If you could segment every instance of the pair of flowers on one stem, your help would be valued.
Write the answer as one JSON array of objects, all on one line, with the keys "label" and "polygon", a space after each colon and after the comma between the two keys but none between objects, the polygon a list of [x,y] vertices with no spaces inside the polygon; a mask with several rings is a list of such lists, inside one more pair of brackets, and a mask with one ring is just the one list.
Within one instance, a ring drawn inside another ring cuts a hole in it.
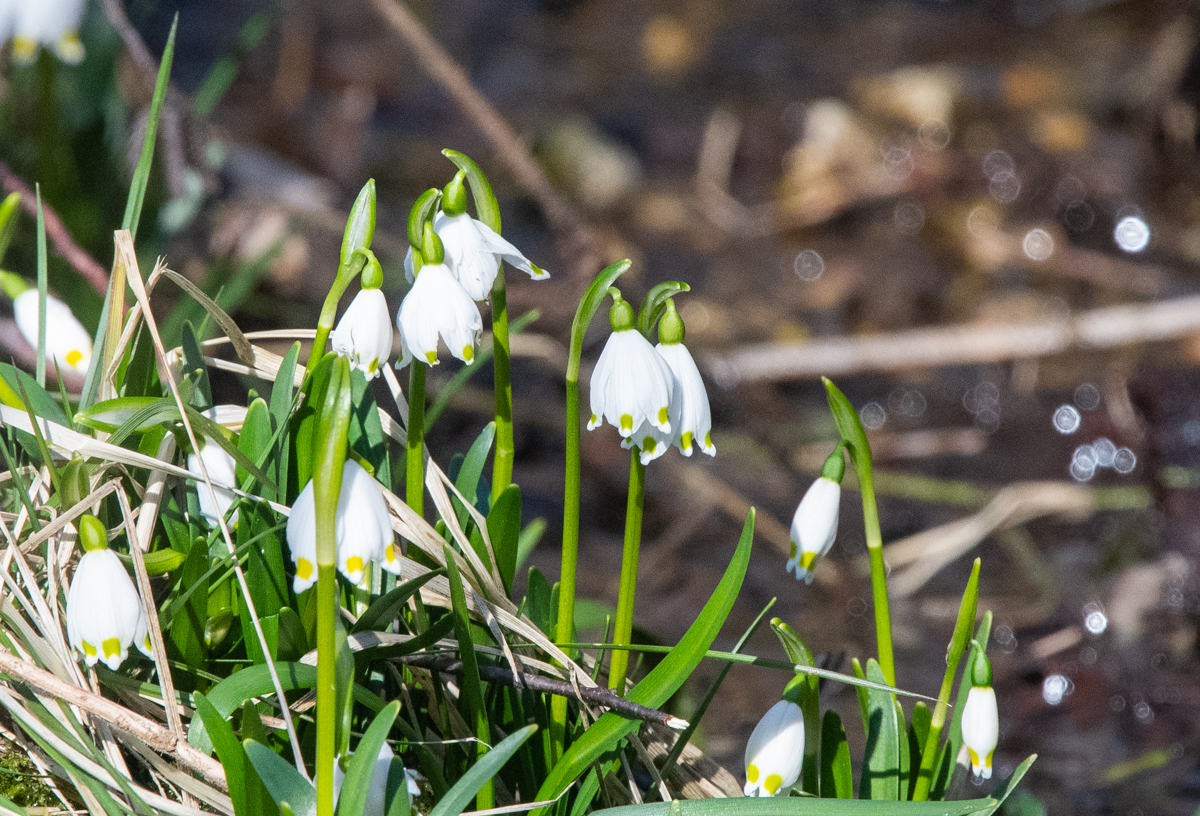
[{"label": "pair of flowers on one stem", "polygon": [[[801,774],[805,744],[805,726],[803,712],[795,702],[785,699],[772,706],[756,726],[748,741],[745,754],[746,782],[743,793],[747,796],[774,796],[796,784]],[[961,717],[961,734],[964,748],[975,776],[989,780],[992,774],[993,754],[998,742],[999,728],[996,696],[992,686],[992,673],[990,663],[982,651],[978,651],[970,670],[972,683]]]},{"label": "pair of flowers on one stem", "polygon": [[672,299],[668,299],[658,327],[660,342],[654,347],[638,329],[633,307],[612,290],[614,302],[610,310],[610,322],[613,330],[593,371],[590,383],[591,417],[587,426],[592,431],[606,420],[618,429],[625,449],[638,447],[643,466],[658,457],[674,444],[685,456],[691,456],[695,445],[712,457],[716,451],[711,439],[711,409],[707,393],[694,359],[684,345],[685,327]]},{"label": "pair of flowers on one stem", "polygon": [[[529,261],[515,246],[465,211],[465,193],[459,173],[447,188],[442,210],[434,217],[427,250],[419,269],[411,248],[405,261],[406,273],[413,285],[396,314],[396,326],[400,334],[401,356],[397,367],[405,366],[413,357],[432,366],[436,364],[439,337],[453,356],[469,364],[474,360],[475,346],[483,325],[477,302],[488,299],[503,259],[537,280],[549,278],[549,274]],[[330,336],[334,351],[349,358],[352,366],[372,379],[390,356],[393,340],[391,320],[385,298],[380,290],[381,274],[364,270],[363,285]]]},{"label": "pair of flowers on one stem", "polygon": [[84,56],[84,49],[78,37],[78,31],[85,5],[85,0],[0,0],[0,46],[11,36],[13,43],[13,59],[20,63],[31,63],[36,57],[40,46],[50,48],[61,61],[74,65],[80,63]]}]

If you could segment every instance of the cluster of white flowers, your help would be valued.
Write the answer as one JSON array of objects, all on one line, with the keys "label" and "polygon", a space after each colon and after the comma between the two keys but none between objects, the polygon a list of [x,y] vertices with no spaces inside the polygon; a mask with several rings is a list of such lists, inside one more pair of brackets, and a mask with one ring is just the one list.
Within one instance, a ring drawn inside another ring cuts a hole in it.
[{"label": "cluster of white flowers", "polygon": [[73,65],[81,62],[84,56],[84,49],[77,35],[86,0],[0,0],[0,46],[11,37],[13,44],[13,60],[22,63],[30,63],[36,58],[39,47],[51,48],[60,60]]},{"label": "cluster of white flowers", "polygon": [[68,592],[66,610],[68,641],[77,658],[82,658],[89,668],[102,661],[110,670],[116,671],[128,656],[129,646],[134,645],[149,657],[153,657],[143,602],[119,557],[107,547],[106,532],[101,522],[93,516],[84,514],[78,521],[79,540],[85,551],[78,564]]},{"label": "cluster of white flowers", "polygon": [[[67,305],[53,296],[47,295],[46,308],[46,354],[59,368],[85,374],[89,366],[92,355],[92,338]],[[39,299],[37,289],[27,288],[13,299],[15,323],[24,338],[35,350],[38,344],[39,322]]]},{"label": "cluster of white flowers", "polygon": [[633,307],[615,294],[609,317],[613,330],[593,371],[590,383],[591,417],[587,426],[592,431],[606,420],[619,430],[624,448],[639,447],[642,465],[659,457],[673,444],[686,456],[691,456],[694,444],[712,457],[716,451],[711,439],[711,410],[705,386],[693,358],[683,344],[684,328],[673,301],[668,299],[659,327],[660,343],[654,347],[637,329]]}]

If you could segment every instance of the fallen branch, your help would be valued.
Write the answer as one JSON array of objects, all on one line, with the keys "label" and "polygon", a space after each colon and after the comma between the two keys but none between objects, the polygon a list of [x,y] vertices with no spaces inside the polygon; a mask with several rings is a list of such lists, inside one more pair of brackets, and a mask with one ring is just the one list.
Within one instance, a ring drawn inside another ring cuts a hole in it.
[{"label": "fallen branch", "polygon": [[0,651],[0,673],[7,675],[47,695],[58,698],[107,722],[113,727],[138,739],[161,754],[173,756],[177,762],[200,775],[209,784],[223,792],[229,791],[223,768],[217,760],[199,751],[169,730],[138,714],[105,698],[67,682],[29,662],[24,661],[7,651]]},{"label": "fallen branch", "polygon": [[1135,304],[1093,310],[1068,318],[999,325],[967,325],[911,330],[874,336],[833,339],[792,346],[773,343],[744,346],[725,355],[709,355],[706,361],[713,376],[722,386],[729,387],[745,382],[831,377],[955,365],[989,363],[1045,356],[1071,350],[1092,350],[1174,339],[1200,332],[1200,297],[1195,296],[1143,304]]},{"label": "fallen branch", "polygon": [[[49,204],[43,201],[42,208],[46,233],[58,254],[64,258],[92,287],[102,294],[107,293],[109,278],[108,273],[90,254],[76,243],[59,216]],[[35,191],[5,164],[0,161],[0,185],[7,194],[20,193],[22,208],[33,218],[37,217],[37,197]]]},{"label": "fallen branch", "polygon": [[[512,669],[480,665],[479,670],[481,679],[514,687],[523,687],[602,706],[628,717],[662,724],[676,731],[687,729],[687,721],[661,711],[637,704],[623,698],[606,688],[577,686],[567,682],[528,673],[518,673],[515,679]],[[463,669],[462,661],[451,657],[436,657],[416,654],[392,658],[407,665],[447,673],[461,673]]]},{"label": "fallen branch", "polygon": [[517,134],[503,117],[472,84],[464,71],[399,0],[372,0],[372,4],[409,47],[420,64],[446,91],[478,127],[517,182],[538,201],[550,223],[565,234],[569,251],[575,256],[574,268],[581,276],[592,276],[602,263],[599,238],[571,203],[556,190]]}]

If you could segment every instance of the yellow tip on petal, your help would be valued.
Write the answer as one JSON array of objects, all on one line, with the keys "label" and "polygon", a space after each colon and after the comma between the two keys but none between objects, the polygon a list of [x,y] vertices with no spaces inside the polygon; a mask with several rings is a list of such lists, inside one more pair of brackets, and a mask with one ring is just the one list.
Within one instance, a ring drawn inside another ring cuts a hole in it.
[{"label": "yellow tip on petal", "polygon": [[782,777],[778,774],[770,774],[765,780],[763,786],[766,791],[773,797],[782,785]]},{"label": "yellow tip on petal", "polygon": [[669,415],[668,408],[669,407],[665,406],[659,409],[658,416],[658,422],[661,424],[666,424],[669,420]]},{"label": "yellow tip on petal", "polygon": [[796,559],[797,555],[797,546],[795,542],[791,540],[790,545],[790,552],[789,559]]},{"label": "yellow tip on petal", "polygon": [[623,414],[620,418],[620,429],[623,431],[632,431],[633,427],[633,419],[631,414]]},{"label": "yellow tip on petal", "polygon": [[437,356],[436,351],[430,351],[426,353],[426,358],[430,366],[438,364]]},{"label": "yellow tip on petal", "polygon": [[465,362],[469,363],[473,362],[474,355],[474,351],[473,346],[467,345],[463,347],[462,356]]},{"label": "yellow tip on petal", "polygon": [[33,61],[37,53],[37,41],[23,37],[16,37],[13,41],[13,59],[19,63],[29,63]]},{"label": "yellow tip on petal", "polygon": [[350,574],[361,573],[364,569],[364,563],[362,558],[358,556],[352,556],[346,560],[346,572]]},{"label": "yellow tip on petal", "polygon": [[657,444],[656,440],[652,437],[648,436],[643,439],[641,446],[642,450],[648,453],[652,453],[656,450]]},{"label": "yellow tip on petal", "polygon": [[397,560],[397,558],[394,543],[388,545],[385,551],[385,559],[387,563],[391,563]]},{"label": "yellow tip on petal", "polygon": [[83,358],[83,353],[77,349],[73,349],[65,355],[65,360],[70,367],[75,367],[79,365]]},{"label": "yellow tip on petal", "polygon": [[682,434],[680,440],[680,446],[685,451],[691,451],[693,436],[692,432],[689,431]]},{"label": "yellow tip on petal", "polygon": [[973,768],[980,767],[982,764],[976,752],[968,746],[968,751],[970,760]]},{"label": "yellow tip on petal", "polygon": [[119,638],[114,637],[103,640],[102,647],[105,659],[106,658],[119,655],[121,651],[121,646]]},{"label": "yellow tip on petal", "polygon": [[747,769],[747,780],[751,783],[756,783],[759,776],[759,770],[755,764],[750,764]]},{"label": "yellow tip on petal", "polygon": [[309,580],[313,573],[313,564],[307,559],[302,557],[297,560],[297,576],[302,580]]},{"label": "yellow tip on petal", "polygon": [[705,447],[712,447],[711,432],[706,432],[705,437]]},{"label": "yellow tip on petal", "polygon": [[378,358],[373,358],[370,362],[367,367],[367,373],[374,375],[377,371],[379,362]]},{"label": "yellow tip on petal", "polygon": [[801,553],[800,560],[800,565],[805,570],[810,570],[812,567],[817,557],[816,553],[809,552]]},{"label": "yellow tip on petal", "polygon": [[81,642],[83,651],[86,656],[94,658],[97,654],[97,649],[85,640]]},{"label": "yellow tip on petal", "polygon": [[76,65],[82,61],[85,55],[84,47],[79,38],[76,32],[69,32],[62,37],[56,45],[55,50],[57,55],[62,61],[72,65]]}]

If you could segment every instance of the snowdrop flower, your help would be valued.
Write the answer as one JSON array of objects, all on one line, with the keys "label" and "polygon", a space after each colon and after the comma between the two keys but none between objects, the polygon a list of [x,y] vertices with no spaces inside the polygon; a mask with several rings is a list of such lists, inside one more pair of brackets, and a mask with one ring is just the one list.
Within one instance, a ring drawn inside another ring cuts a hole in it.
[{"label": "snowdrop flower", "polygon": [[[387,784],[394,753],[385,740],[380,749],[369,784],[368,792],[362,816],[381,816],[385,813]],[[411,809],[411,802],[414,795],[419,795],[421,789],[415,783],[412,771],[405,769],[405,785],[397,789],[396,796],[403,795],[408,798],[408,806],[400,811],[408,814]],[[345,775],[339,761],[334,764],[334,786],[335,802],[340,795]]]},{"label": "snowdrop flower", "polygon": [[[215,528],[238,498],[229,488],[236,487],[236,464],[234,458],[218,444],[208,439],[197,439],[202,446],[199,453],[188,454],[188,469],[197,475],[197,493],[202,514],[211,527]],[[201,462],[213,486],[216,502],[214,506],[209,490],[202,480]],[[238,515],[236,510],[229,519],[230,526],[236,524]],[[210,409],[203,413],[210,418],[215,409]]]},{"label": "snowdrop flower", "polygon": [[961,731],[963,742],[968,751],[973,775],[983,779],[991,779],[993,754],[998,743],[999,729],[997,701],[992,684],[992,673],[990,662],[982,652],[978,652],[972,667],[972,685],[962,712]]},{"label": "snowdrop flower", "polygon": [[[590,383],[590,403],[592,416],[587,425],[589,431],[599,427],[604,419],[617,428],[621,436],[642,447],[644,455],[648,450],[652,458],[662,453],[672,440],[671,397],[676,386],[675,377],[666,361],[635,327],[635,314],[632,306],[614,293],[614,303],[610,311],[610,320],[613,330],[593,371]],[[652,432],[651,427],[665,436],[659,437]],[[639,439],[634,433],[640,428],[643,432]],[[669,440],[661,445],[660,440]]]},{"label": "snowdrop flower", "polygon": [[384,295],[379,288],[367,288],[364,282],[364,288],[355,296],[330,336],[334,352],[349,358],[351,367],[362,371],[368,381],[375,378],[391,353],[393,337],[390,314]]},{"label": "snowdrop flower", "polygon": [[[92,351],[92,338],[65,303],[48,295],[46,305],[47,330],[45,339],[47,356],[52,359],[58,367],[85,374],[91,361]],[[38,290],[30,287],[17,295],[13,301],[15,321],[20,332],[27,342],[36,350],[38,342],[39,312]]]},{"label": "snowdrop flower", "polygon": [[415,283],[403,301],[397,316],[397,323],[405,356],[410,354],[432,366],[438,364],[437,347],[439,335],[453,356],[469,364],[473,362],[475,344],[482,329],[482,319],[477,305],[444,263],[425,264],[417,274]]},{"label": "snowdrop flower", "polygon": [[754,729],[748,742],[745,755],[747,781],[743,789],[746,796],[773,796],[795,784],[800,777],[805,743],[805,730],[803,714],[799,706],[786,700],[781,700],[766,713]]},{"label": "snowdrop flower", "polygon": [[[466,213],[466,188],[464,182],[465,174],[460,171],[445,188],[441,209],[433,219],[433,229],[444,245],[445,262],[464,289],[476,302],[488,299],[502,260],[528,274],[535,280],[549,279],[549,273],[532,263],[513,245],[485,224]],[[411,282],[415,274],[411,248],[405,260],[406,274]]]},{"label": "snowdrop flower", "polygon": [[66,609],[68,641],[77,657],[82,657],[89,668],[102,661],[110,670],[116,671],[125,659],[131,643],[148,656],[153,657],[142,600],[117,555],[107,548],[106,532],[101,522],[92,515],[84,515],[79,518],[79,540],[85,552],[80,559],[68,593]]},{"label": "snowdrop flower", "polygon": [[[340,571],[352,583],[357,584],[362,580],[369,562],[379,560],[381,567],[395,574],[400,574],[401,565],[399,553],[396,549],[387,507],[375,484],[372,476],[352,459],[347,459],[344,465],[341,490],[336,511],[337,563]],[[285,530],[292,559],[296,566],[293,588],[298,595],[316,583],[316,546],[314,485],[310,479],[294,504]]]},{"label": "snowdrop flower", "polygon": [[[84,56],[84,48],[78,37],[78,30],[84,10],[85,0],[19,0],[11,5],[15,12],[13,23],[13,55],[16,62],[28,64],[36,58],[39,46],[52,47],[59,60],[72,65],[80,63]],[[0,13],[6,4],[0,0]]]},{"label": "snowdrop flower", "polygon": [[677,381],[680,416],[678,422],[672,418],[672,425],[676,430],[675,443],[685,456],[691,456],[694,440],[702,451],[711,456],[715,456],[716,451],[711,439],[711,409],[705,386],[692,356],[683,343],[685,332],[684,324],[677,311],[673,299],[667,299],[666,309],[659,326],[660,343],[655,348],[668,364]]},{"label": "snowdrop flower", "polygon": [[822,476],[816,480],[803,497],[794,515],[790,533],[791,556],[786,565],[787,571],[794,571],[797,579],[802,579],[808,584],[812,584],[814,563],[829,551],[836,537],[841,493],[840,483],[845,467],[841,446],[826,460]]}]

